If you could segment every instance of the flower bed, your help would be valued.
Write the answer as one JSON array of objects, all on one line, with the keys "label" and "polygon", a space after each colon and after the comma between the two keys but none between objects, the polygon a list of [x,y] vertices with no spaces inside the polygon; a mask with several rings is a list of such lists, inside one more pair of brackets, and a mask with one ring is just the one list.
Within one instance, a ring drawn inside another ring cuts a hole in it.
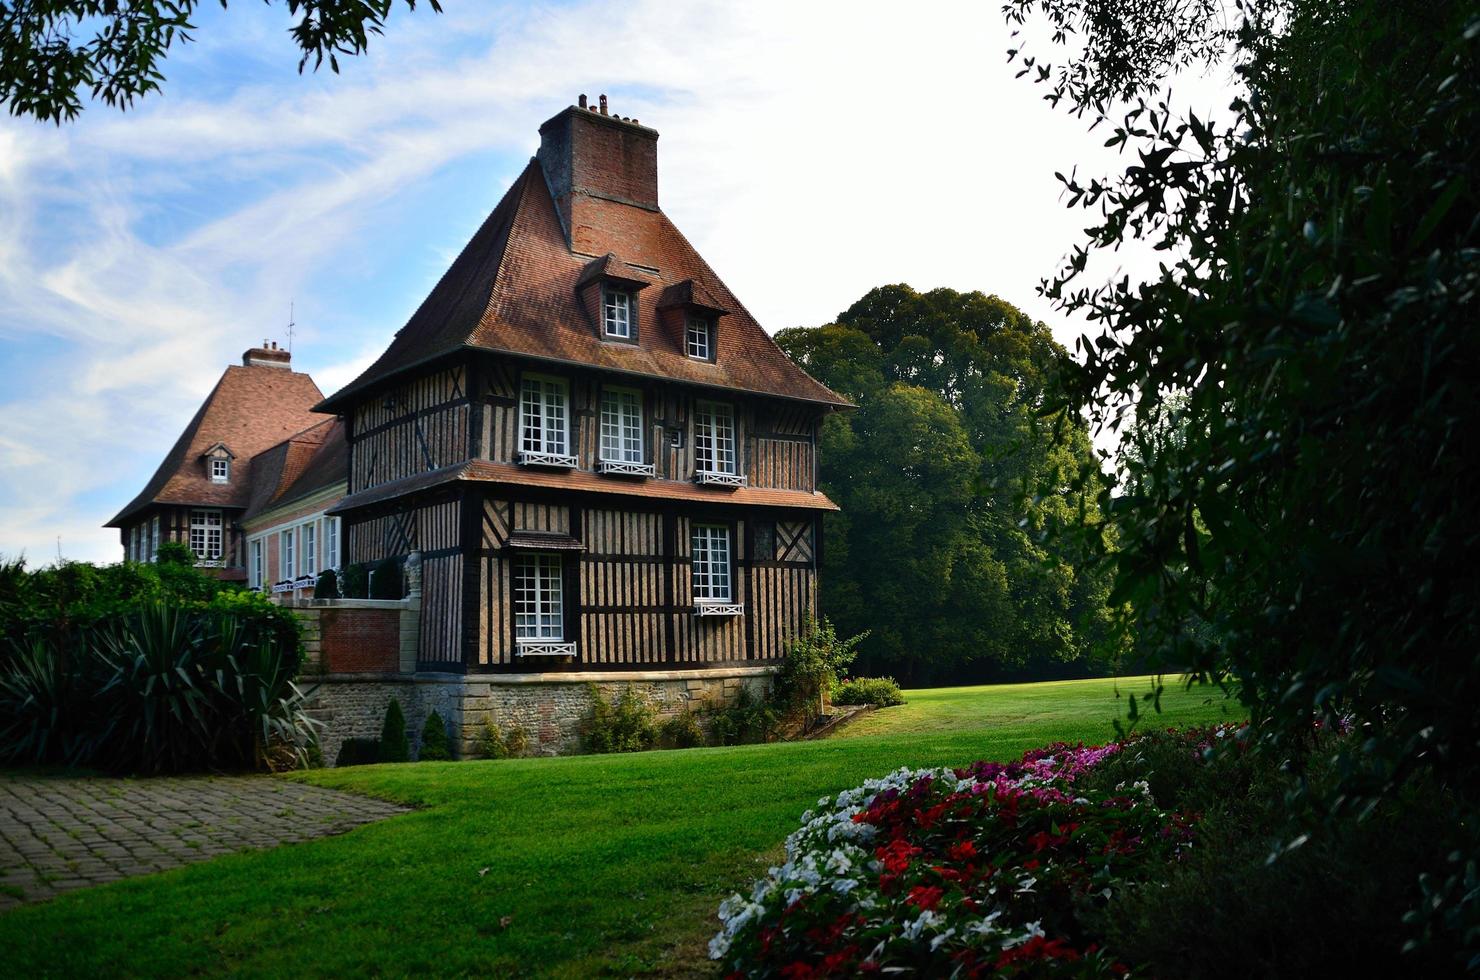
[{"label": "flower bed", "polygon": [[[710,954],[736,976],[800,978],[876,973],[921,972],[939,975],[1117,977],[1130,973],[1085,927],[1085,914],[1113,899],[1119,890],[1150,879],[1189,846],[1196,815],[1159,809],[1146,783],[1120,784],[1110,791],[1075,786],[1078,778],[1120,750],[1120,744],[1091,747],[1056,744],[1008,764],[983,762],[961,769],[902,770],[822,801],[787,840],[787,861],[754,884],[749,896],[734,894],[719,909],[723,928],[710,943]],[[1226,729],[1183,733],[1192,754]]]}]

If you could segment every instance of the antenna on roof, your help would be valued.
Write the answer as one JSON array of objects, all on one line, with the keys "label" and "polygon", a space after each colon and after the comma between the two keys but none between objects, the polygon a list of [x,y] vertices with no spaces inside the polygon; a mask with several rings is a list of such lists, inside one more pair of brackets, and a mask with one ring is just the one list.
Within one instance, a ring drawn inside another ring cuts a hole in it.
[{"label": "antenna on roof", "polygon": [[294,300],[290,298],[290,318],[287,326],[288,352],[291,355],[293,347],[293,340],[295,324],[294,313]]}]

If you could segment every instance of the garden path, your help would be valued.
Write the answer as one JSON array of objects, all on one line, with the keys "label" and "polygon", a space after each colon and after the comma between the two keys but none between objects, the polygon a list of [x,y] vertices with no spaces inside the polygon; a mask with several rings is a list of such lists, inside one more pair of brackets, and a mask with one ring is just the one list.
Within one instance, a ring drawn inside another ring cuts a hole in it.
[{"label": "garden path", "polygon": [[216,776],[125,779],[5,773],[0,774],[0,912],[24,902],[44,900],[64,891],[159,871],[245,849],[260,849],[338,833],[406,811],[406,807],[368,797],[265,776]]}]

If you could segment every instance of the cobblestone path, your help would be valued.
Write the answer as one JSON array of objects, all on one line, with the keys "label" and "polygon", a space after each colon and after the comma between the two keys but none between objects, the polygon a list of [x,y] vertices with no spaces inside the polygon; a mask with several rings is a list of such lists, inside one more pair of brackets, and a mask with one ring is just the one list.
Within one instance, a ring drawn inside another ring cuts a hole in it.
[{"label": "cobblestone path", "polygon": [[335,834],[406,811],[405,807],[375,799],[264,776],[215,776],[142,779],[72,778],[0,773],[0,912],[24,902],[42,900],[68,890],[162,870],[244,849],[258,849]]}]

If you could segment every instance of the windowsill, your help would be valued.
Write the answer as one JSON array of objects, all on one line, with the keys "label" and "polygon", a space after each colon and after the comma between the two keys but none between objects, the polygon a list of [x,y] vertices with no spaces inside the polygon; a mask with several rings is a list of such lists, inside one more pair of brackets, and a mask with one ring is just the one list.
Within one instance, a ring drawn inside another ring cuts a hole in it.
[{"label": "windowsill", "polygon": [[515,656],[520,657],[575,657],[576,651],[576,643],[551,640],[516,640]]},{"label": "windowsill", "polygon": [[656,472],[654,463],[636,463],[602,460],[597,463],[597,472],[602,475],[619,476],[654,477]]},{"label": "windowsill", "polygon": [[694,616],[721,617],[744,616],[744,604],[701,600],[695,602],[694,611]]},{"label": "windowsill", "polygon": [[697,484],[705,485],[741,488],[746,486],[746,476],[739,474],[700,470],[695,473],[694,479]]},{"label": "windowsill", "polygon": [[201,568],[225,568],[230,567],[224,559],[197,559],[194,563],[194,567]]},{"label": "windowsill", "polygon": [[575,468],[578,462],[576,456],[550,453],[540,453],[523,451],[519,453],[518,458],[519,465],[568,469]]}]

